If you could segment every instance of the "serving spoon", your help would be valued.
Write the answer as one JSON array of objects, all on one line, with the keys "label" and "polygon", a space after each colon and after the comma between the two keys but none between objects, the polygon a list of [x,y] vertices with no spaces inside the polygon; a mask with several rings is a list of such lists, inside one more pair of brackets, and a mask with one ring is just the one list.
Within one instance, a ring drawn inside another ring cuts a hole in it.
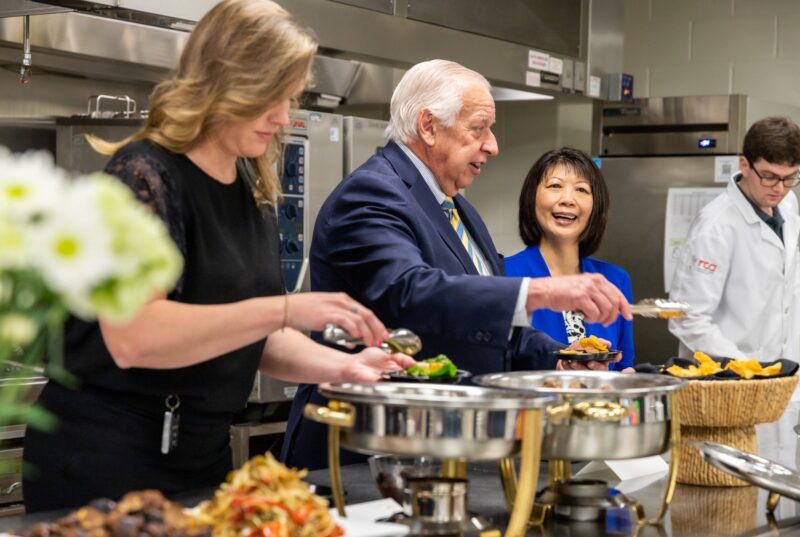
[{"label": "serving spoon", "polygon": [[[378,346],[387,353],[400,352],[410,356],[419,352],[422,347],[421,339],[416,334],[409,330],[404,328],[389,330],[389,337]],[[323,333],[323,340],[351,349],[360,346],[366,345],[362,339],[352,335],[342,328],[333,324],[326,324]]]},{"label": "serving spoon", "polygon": [[660,298],[646,298],[630,306],[632,314],[650,318],[668,319],[685,317],[691,308],[689,304],[683,302]]}]

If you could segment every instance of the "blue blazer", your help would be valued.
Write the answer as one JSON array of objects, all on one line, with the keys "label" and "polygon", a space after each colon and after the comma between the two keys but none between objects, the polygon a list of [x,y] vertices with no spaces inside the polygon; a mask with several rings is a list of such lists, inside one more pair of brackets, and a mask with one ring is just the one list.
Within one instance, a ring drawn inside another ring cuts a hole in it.
[{"label": "blue blazer", "polygon": [[[310,260],[312,290],[345,292],[374,311],[387,327],[406,327],[421,336],[423,347],[418,359],[445,353],[461,368],[476,374],[509,370],[552,369],[556,361],[552,353],[564,347],[542,332],[529,328],[512,328],[511,324],[521,282],[519,278],[498,278],[479,276],[473,263],[427,184],[403,151],[395,143],[390,143],[340,183],[321,207],[314,229]],[[310,401],[321,401],[312,385],[301,385],[295,397],[284,442],[283,459],[291,465],[314,468],[325,466],[325,432],[320,426],[301,418],[303,406]],[[475,242],[481,249],[493,274],[504,275],[502,257],[498,254],[485,225],[475,209],[460,194],[453,198],[461,218]]]},{"label": "blue blazer", "polygon": [[[635,359],[632,330],[632,322],[620,317],[608,327],[598,323],[585,323],[587,335],[593,335],[610,341],[613,349],[622,350],[622,359],[610,367],[615,371],[632,366]],[[506,274],[510,276],[547,277],[551,275],[538,246],[529,246],[524,250],[505,259]],[[609,263],[584,256],[581,260],[581,270],[585,273],[598,273],[604,276],[624,294],[628,301],[632,302],[632,289],[629,275],[626,271]],[[568,343],[563,313],[539,308],[532,313],[532,326],[545,332],[558,341]]]}]

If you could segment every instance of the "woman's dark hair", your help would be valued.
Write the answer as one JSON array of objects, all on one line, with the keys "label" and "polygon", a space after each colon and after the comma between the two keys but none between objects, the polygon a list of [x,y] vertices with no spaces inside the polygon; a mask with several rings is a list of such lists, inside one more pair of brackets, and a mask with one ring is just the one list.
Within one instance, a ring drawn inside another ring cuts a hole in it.
[{"label": "woman's dark hair", "polygon": [[519,229],[522,240],[527,246],[540,244],[542,237],[542,230],[536,218],[536,194],[538,186],[558,165],[572,170],[580,177],[584,178],[589,182],[593,200],[592,212],[587,225],[579,238],[579,256],[584,257],[593,254],[600,245],[606,225],[609,206],[609,193],[601,172],[588,155],[577,149],[565,147],[544,153],[533,165],[525,178],[519,198]]},{"label": "woman's dark hair", "polygon": [[800,164],[800,127],[788,118],[775,116],[762,119],[754,123],[746,133],[743,143],[743,154],[751,163],[755,163],[760,158],[769,163],[782,165],[793,166]]}]

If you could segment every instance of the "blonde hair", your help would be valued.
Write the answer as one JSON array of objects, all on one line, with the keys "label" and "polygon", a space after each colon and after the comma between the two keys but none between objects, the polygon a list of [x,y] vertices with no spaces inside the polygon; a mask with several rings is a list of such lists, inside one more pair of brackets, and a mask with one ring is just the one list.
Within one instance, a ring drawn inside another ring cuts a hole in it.
[{"label": "blonde hair", "polygon": [[[131,141],[148,139],[176,153],[186,153],[229,122],[248,121],[285,99],[294,88],[309,82],[310,68],[318,45],[310,32],[299,25],[290,14],[271,0],[224,0],[216,5],[199,21],[185,45],[177,67],[170,77],[156,86],[150,97],[149,115],[142,129],[120,142],[109,142],[91,136],[88,141],[97,152],[110,155]],[[272,205],[281,198],[280,183],[274,165],[281,157],[281,138],[273,137],[266,152],[259,157],[246,159],[255,172],[248,180],[251,184],[257,203]]]},{"label": "blonde hair", "polygon": [[385,132],[387,138],[405,143],[418,139],[417,120],[420,111],[427,108],[445,127],[453,125],[463,105],[461,94],[468,86],[477,85],[491,91],[491,85],[482,75],[455,62],[438,59],[434,59],[416,64],[404,74],[393,93],[390,105],[390,121]]}]

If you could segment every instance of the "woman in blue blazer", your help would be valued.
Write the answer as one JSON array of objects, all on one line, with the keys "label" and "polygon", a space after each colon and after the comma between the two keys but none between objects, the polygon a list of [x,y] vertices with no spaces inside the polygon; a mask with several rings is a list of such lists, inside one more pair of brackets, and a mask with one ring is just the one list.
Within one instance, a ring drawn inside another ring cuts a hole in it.
[{"label": "woman in blue blazer", "polygon": [[[507,276],[540,277],[570,275],[582,273],[599,273],[619,288],[630,302],[632,298],[630,278],[626,271],[609,263],[589,257],[599,246],[606,226],[609,203],[609,194],[601,171],[584,152],[570,148],[548,151],[536,161],[525,179],[519,199],[519,226],[521,238],[528,248],[504,260]],[[609,369],[620,370],[633,366],[634,356],[632,322],[620,317],[609,326],[593,323],[584,323],[579,312],[558,312],[541,309],[533,311],[532,326],[545,332],[553,338],[566,344],[578,338],[593,335],[610,341],[612,348],[623,351],[621,360],[610,365]]]}]

